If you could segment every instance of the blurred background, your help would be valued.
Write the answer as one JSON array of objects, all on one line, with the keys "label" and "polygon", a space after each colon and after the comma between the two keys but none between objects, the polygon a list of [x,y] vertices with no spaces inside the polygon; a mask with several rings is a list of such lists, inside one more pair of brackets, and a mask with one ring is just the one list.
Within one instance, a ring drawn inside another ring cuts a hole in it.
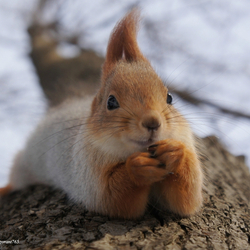
[{"label": "blurred background", "polygon": [[[24,147],[27,138],[45,112],[48,104],[57,105],[68,95],[93,93],[97,87],[100,71],[110,33],[115,24],[119,20],[134,6],[140,7],[142,15],[141,29],[138,35],[139,45],[143,53],[151,62],[156,71],[171,90],[174,98],[174,104],[189,121],[193,129],[198,136],[216,135],[229,151],[236,155],[245,155],[248,166],[250,166],[250,35],[250,1],[212,0],[208,1],[202,0],[125,0],[127,1],[101,0],[90,1],[84,0],[0,0],[0,163],[0,187],[7,183],[9,172],[15,153]],[[72,84],[82,89],[77,93],[67,87]]]}]

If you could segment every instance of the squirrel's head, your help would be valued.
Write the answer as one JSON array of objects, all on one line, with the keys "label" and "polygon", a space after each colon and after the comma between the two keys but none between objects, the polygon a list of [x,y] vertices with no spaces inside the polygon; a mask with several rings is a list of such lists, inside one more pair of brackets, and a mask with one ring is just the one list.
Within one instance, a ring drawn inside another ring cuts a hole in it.
[{"label": "squirrel's head", "polygon": [[107,50],[106,58],[103,66],[101,87],[93,101],[89,125],[90,131],[95,138],[97,143],[107,151],[116,155],[127,157],[131,153],[144,150],[149,146],[160,140],[170,138],[173,133],[177,133],[176,128],[176,123],[173,119],[180,116],[178,112],[172,107],[172,98],[162,81],[153,69],[148,60],[144,57],[139,48],[136,39],[137,30],[139,15],[138,11],[134,9],[125,16],[116,26],[111,34]]}]

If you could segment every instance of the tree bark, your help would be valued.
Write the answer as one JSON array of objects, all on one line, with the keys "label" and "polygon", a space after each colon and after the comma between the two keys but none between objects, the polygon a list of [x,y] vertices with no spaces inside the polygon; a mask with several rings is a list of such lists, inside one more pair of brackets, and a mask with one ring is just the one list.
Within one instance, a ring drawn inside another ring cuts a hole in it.
[{"label": "tree bark", "polygon": [[[203,192],[204,204],[200,212],[193,216],[184,218],[179,217],[166,211],[159,211],[150,204],[144,217],[137,220],[125,220],[113,219],[90,212],[68,200],[64,192],[45,186],[33,186],[21,191],[15,192],[1,199],[0,204],[0,249],[193,249],[250,249],[250,173],[244,162],[244,157],[236,157],[227,152],[215,137],[208,137],[201,140],[201,157],[206,178]],[[37,70],[41,85],[51,105],[58,105],[65,99],[76,95],[80,97],[93,92],[97,86],[91,84],[99,82],[100,68],[103,59],[98,57],[92,52],[83,51],[77,59],[64,59],[55,52],[57,42],[41,40],[41,34],[32,28],[30,32],[33,46],[31,57]],[[68,85],[68,79],[72,79]]]},{"label": "tree bark", "polygon": [[84,208],[69,201],[63,192],[46,186],[34,186],[21,191],[15,192],[3,198],[0,203],[1,218],[0,227],[0,241],[7,241],[19,240],[19,244],[1,244],[2,249],[133,249],[250,249],[250,209],[249,205],[250,195],[250,173],[242,157],[236,157],[227,152],[215,137],[208,137],[201,140],[202,152],[205,156],[202,160],[206,177],[204,189],[204,204],[200,212],[193,216],[185,218],[179,217],[166,211],[158,211],[150,204],[144,217],[138,220],[125,220],[113,219],[86,211]]},{"label": "tree bark", "polygon": [[[42,88],[48,101],[50,106],[56,106],[66,99],[70,98],[83,97],[87,95],[94,94],[99,86],[101,69],[104,59],[96,54],[95,52],[88,50],[80,49],[79,55],[73,58],[64,58],[57,53],[57,48],[60,43],[66,41],[56,36],[53,38],[49,35],[50,31],[56,33],[56,25],[52,24],[47,26],[42,26],[35,24],[28,29],[31,40],[31,45],[32,49],[30,55],[32,61],[35,67]],[[71,38],[67,43],[77,45],[77,38]]]}]

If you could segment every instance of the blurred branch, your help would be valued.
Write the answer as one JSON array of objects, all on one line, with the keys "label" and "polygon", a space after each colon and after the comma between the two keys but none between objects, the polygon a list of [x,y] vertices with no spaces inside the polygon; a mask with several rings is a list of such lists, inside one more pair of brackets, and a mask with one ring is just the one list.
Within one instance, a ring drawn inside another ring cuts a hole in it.
[{"label": "blurred branch", "polygon": [[49,102],[50,106],[59,105],[64,100],[73,97],[81,97],[87,94],[93,94],[96,90],[99,84],[100,72],[103,59],[98,56],[92,51],[88,51],[81,49],[79,55],[73,58],[64,58],[58,54],[58,45],[62,42],[77,45],[78,43],[78,37],[74,36],[65,38],[59,35],[59,30],[58,19],[46,25],[41,24],[40,16],[46,4],[47,0],[41,0],[34,14],[34,20],[28,30],[31,40],[32,49],[30,55],[37,72],[40,82],[40,84]]},{"label": "blurred branch", "polygon": [[40,23],[42,18],[42,14],[48,1],[46,0],[38,0],[37,6],[33,12],[32,17],[32,21],[33,25],[38,24]]},{"label": "blurred branch", "polygon": [[187,93],[184,91],[173,89],[169,90],[173,93],[177,94],[180,98],[194,105],[206,104],[207,105],[215,108],[226,114],[229,114],[237,117],[241,117],[245,118],[250,119],[250,115],[242,112],[231,110],[222,107],[214,103],[207,100],[202,99]]}]

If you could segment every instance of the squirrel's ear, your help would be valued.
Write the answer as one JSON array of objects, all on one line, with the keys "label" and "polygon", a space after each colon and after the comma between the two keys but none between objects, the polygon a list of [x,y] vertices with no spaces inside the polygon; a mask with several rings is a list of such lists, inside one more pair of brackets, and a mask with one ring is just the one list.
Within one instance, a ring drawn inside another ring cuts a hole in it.
[{"label": "squirrel's ear", "polygon": [[103,66],[102,79],[105,80],[112,70],[118,61],[122,59],[129,62],[141,60],[148,61],[142,54],[138,46],[136,38],[137,34],[138,25],[140,16],[140,13],[138,9],[135,8],[127,14],[115,27],[110,37],[107,49],[107,52],[104,64]]}]

